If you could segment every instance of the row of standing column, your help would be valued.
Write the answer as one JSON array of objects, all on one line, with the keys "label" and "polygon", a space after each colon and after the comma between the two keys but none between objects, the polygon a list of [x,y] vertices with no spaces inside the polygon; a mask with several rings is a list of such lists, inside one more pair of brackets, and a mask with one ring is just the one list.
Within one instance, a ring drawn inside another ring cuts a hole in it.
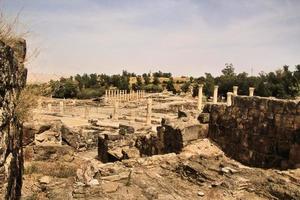
[{"label": "row of standing column", "polygon": [[[198,94],[198,105],[197,103],[198,110],[202,110],[202,106],[203,90],[203,84],[201,84],[199,85]],[[233,92],[228,92],[227,95],[227,105],[230,106],[232,102],[231,97],[233,95],[238,95],[238,86],[233,86]],[[218,87],[220,86],[214,86],[213,99],[213,103],[215,104],[217,103],[218,93]],[[249,96],[253,96],[255,88],[253,87],[249,87]]]},{"label": "row of standing column", "polygon": [[[146,121],[145,119],[146,125],[151,125],[152,107],[152,99],[150,98],[147,99],[146,116]],[[112,119],[117,120],[119,119],[119,111],[118,113],[119,107],[119,103],[118,101],[114,101],[113,113],[112,114]]]},{"label": "row of standing column", "polygon": [[124,100],[124,101],[137,100],[145,97],[145,91],[143,90],[139,90],[135,91],[131,90],[130,89],[129,94],[127,90],[105,90],[105,99],[106,101],[117,100],[121,101]]}]

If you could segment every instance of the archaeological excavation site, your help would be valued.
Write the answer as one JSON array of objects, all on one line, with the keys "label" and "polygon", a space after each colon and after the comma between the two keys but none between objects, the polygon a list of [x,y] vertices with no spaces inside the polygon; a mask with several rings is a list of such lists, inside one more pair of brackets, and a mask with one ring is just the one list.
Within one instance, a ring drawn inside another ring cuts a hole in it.
[{"label": "archaeological excavation site", "polygon": [[192,86],[185,93],[175,94],[166,90],[150,94],[144,90],[132,90],[106,89],[102,97],[93,100],[63,99],[47,97],[39,97],[31,115],[31,120],[21,123],[19,107],[27,106],[16,101],[25,85],[27,71],[23,64],[26,51],[26,42],[19,39],[14,45],[8,46],[4,42],[0,42],[1,63],[1,161],[0,165],[1,195],[7,199],[165,199],[300,199],[300,100],[283,100],[275,98],[255,96],[255,88],[250,87],[248,95],[238,95],[238,85],[228,91],[226,101],[218,98],[218,85],[213,86],[213,99],[207,99],[203,92],[204,84],[198,84],[198,95],[194,98]]},{"label": "archaeological excavation site", "polygon": [[[32,1],[0,1],[0,199],[9,200],[300,200],[300,65],[296,64],[300,50],[294,45],[299,44],[299,14],[300,4],[293,0],[288,3],[255,3],[235,1],[209,1],[205,2],[189,1],[91,1]],[[20,14],[21,26],[16,28],[17,19],[10,25],[1,13],[6,9],[9,15],[24,7],[24,14]],[[17,34],[29,20],[37,34]],[[44,44],[39,46],[42,52],[35,60],[34,48],[40,40]],[[234,65],[227,61],[233,59]]]}]

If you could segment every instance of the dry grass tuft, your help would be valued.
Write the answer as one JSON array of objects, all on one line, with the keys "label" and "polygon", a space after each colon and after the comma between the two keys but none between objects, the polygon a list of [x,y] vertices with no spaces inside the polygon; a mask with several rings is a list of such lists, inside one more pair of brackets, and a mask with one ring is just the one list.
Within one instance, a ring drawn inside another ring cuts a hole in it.
[{"label": "dry grass tuft", "polygon": [[21,123],[27,122],[31,120],[33,116],[33,111],[37,106],[39,97],[32,92],[30,88],[26,87],[21,91],[21,92],[16,102],[16,115],[18,119]]},{"label": "dry grass tuft", "polygon": [[12,45],[15,41],[16,39],[24,37],[27,33],[19,33],[18,35],[17,31],[19,15],[20,14],[19,12],[13,20],[11,20],[11,21],[6,18],[1,10],[0,11],[0,40],[9,45]]},{"label": "dry grass tuft", "polygon": [[46,162],[31,162],[29,166],[25,167],[24,174],[40,174],[54,177],[63,178],[75,177],[76,175],[77,166],[75,164],[67,163],[56,162],[52,163]]}]

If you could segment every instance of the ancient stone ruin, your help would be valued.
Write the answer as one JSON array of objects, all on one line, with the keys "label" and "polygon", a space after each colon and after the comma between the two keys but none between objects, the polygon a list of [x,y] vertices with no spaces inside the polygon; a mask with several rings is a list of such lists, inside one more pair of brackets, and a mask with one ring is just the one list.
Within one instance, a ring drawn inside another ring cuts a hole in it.
[{"label": "ancient stone ruin", "polygon": [[[1,127],[0,194],[9,199],[18,199],[21,195],[25,199],[300,199],[299,182],[300,178],[299,163],[300,123],[299,100],[281,100],[273,98],[265,98],[254,96],[255,88],[249,88],[249,96],[240,96],[236,85],[227,94],[227,100],[218,99],[218,86],[213,87],[213,99],[206,99],[203,93],[203,85],[198,86],[198,97],[192,97],[192,87],[186,94],[176,95],[165,91],[161,93],[148,93],[144,91],[106,90],[104,97],[94,100],[60,99],[41,97],[36,108],[33,112],[33,119],[21,125],[17,117],[15,101],[26,82],[26,71],[23,66],[25,51],[25,42],[19,42],[13,48],[1,43],[1,83],[1,111],[2,116]],[[24,175],[22,179],[24,161]]]},{"label": "ancient stone ruin", "polygon": [[201,84],[198,97],[194,98],[189,94],[178,96],[167,92],[159,93],[107,90],[104,97],[98,102],[87,100],[61,100],[50,98],[42,98],[35,113],[36,117],[33,121],[25,124],[24,132],[25,184],[32,186],[22,188],[22,195],[27,198],[36,197],[44,199],[191,199],[299,199],[299,141],[299,101],[265,98],[254,96],[254,89],[249,87],[249,96],[239,96],[237,87],[227,93],[227,100],[221,102],[218,98],[218,87],[214,87],[214,98],[207,102],[203,97]]},{"label": "ancient stone ruin", "polygon": [[221,146],[225,153],[237,160],[250,166],[272,168],[272,167],[287,168],[295,168],[299,167],[300,161],[300,148],[299,144],[300,140],[300,106],[299,101],[289,100],[280,100],[271,98],[239,96],[233,95],[232,104],[226,105],[223,104],[207,105],[211,107],[206,109],[210,114],[209,131],[208,136],[214,141]]},{"label": "ancient stone ruin", "polygon": [[20,123],[16,109],[16,102],[22,88],[24,88],[26,81],[27,71],[24,67],[24,63],[26,52],[26,45],[25,41],[20,39],[15,41],[10,46],[1,41],[0,42],[0,112],[1,116],[0,123],[0,194],[2,195],[1,199],[19,199],[21,196],[23,166],[22,133],[22,124]]}]

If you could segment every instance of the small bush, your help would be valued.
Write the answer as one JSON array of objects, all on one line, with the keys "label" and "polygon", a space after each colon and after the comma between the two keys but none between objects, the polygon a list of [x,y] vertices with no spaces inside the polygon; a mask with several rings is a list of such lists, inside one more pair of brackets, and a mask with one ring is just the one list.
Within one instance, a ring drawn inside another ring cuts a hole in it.
[{"label": "small bush", "polygon": [[163,90],[162,86],[160,85],[149,84],[144,87],[144,88],[146,92],[162,92]]},{"label": "small bush", "polygon": [[102,88],[85,88],[87,89],[83,89],[78,93],[77,98],[82,99],[87,99],[94,98],[102,96],[105,92],[106,91]]},{"label": "small bush", "polygon": [[33,109],[37,107],[38,103],[38,96],[34,95],[29,87],[25,87],[21,92],[16,102],[16,116],[19,120],[22,123],[31,120],[33,116]]}]

